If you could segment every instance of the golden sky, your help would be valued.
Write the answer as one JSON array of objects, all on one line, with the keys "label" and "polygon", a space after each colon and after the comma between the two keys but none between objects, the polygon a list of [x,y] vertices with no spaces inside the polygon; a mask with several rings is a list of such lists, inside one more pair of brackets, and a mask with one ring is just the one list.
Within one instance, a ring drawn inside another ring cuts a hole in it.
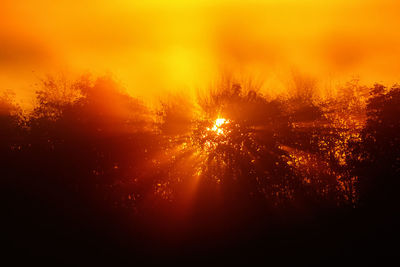
[{"label": "golden sky", "polygon": [[96,75],[110,73],[134,95],[148,100],[162,97],[165,93],[183,90],[193,93],[193,88],[204,86],[217,77],[222,70],[228,70],[237,74],[261,77],[269,88],[283,87],[290,71],[296,70],[326,82],[339,82],[348,80],[355,74],[368,84],[376,81],[391,82],[400,81],[400,1],[396,0],[263,0],[232,1],[202,0],[195,1],[173,0],[164,1],[104,0],[0,0],[0,89],[12,89],[27,102],[33,95],[35,82],[46,73],[64,73],[77,74],[90,71]]}]

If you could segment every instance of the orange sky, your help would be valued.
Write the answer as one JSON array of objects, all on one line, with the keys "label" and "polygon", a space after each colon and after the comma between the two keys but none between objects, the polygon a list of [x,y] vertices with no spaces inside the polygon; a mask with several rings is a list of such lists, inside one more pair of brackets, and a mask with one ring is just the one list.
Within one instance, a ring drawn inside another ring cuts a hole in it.
[{"label": "orange sky", "polygon": [[225,1],[207,0],[194,1],[174,0],[165,1],[157,0],[140,1],[116,0],[110,1],[68,0],[0,0],[0,89],[13,89],[27,103],[35,90],[34,83],[46,73],[63,73],[78,74],[88,71],[97,74],[112,73],[132,94],[148,100],[162,97],[165,93],[179,91],[194,92],[193,88],[203,87],[217,77],[221,70],[228,69],[238,75],[261,77],[265,81],[266,87],[278,90],[284,87],[290,71],[294,69],[315,77],[323,84],[334,84],[345,81],[356,75],[368,84],[375,81],[392,82],[400,80],[400,0],[338,0],[334,1],[304,0]]}]

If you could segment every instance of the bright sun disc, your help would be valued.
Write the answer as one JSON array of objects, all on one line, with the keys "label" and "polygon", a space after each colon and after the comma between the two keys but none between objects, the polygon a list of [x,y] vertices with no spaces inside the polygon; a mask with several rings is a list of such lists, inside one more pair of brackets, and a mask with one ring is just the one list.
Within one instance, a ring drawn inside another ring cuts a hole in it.
[{"label": "bright sun disc", "polygon": [[216,127],[219,127],[225,123],[226,123],[226,119],[222,118],[218,118],[218,120],[217,118],[214,124]]},{"label": "bright sun disc", "polygon": [[224,132],[222,128],[223,125],[228,123],[229,121],[224,118],[217,118],[214,123],[212,128],[208,130],[211,130],[215,132],[219,135],[219,134],[223,134]]}]

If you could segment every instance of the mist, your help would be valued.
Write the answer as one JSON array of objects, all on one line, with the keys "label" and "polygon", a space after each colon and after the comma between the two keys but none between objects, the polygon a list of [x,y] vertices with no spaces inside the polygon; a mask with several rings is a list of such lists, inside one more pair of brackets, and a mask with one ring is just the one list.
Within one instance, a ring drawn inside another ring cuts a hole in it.
[{"label": "mist", "polygon": [[400,20],[396,12],[400,4],[395,0],[343,1],[271,1],[212,1],[206,0],[193,2],[181,1],[147,1],[143,3],[128,1],[56,1],[8,1],[2,1],[0,32],[0,84],[2,89],[13,90],[25,104],[29,104],[36,90],[35,83],[46,74],[65,73],[72,76],[88,72],[98,75],[111,74],[134,96],[153,102],[166,94],[182,91],[193,96],[196,89],[205,87],[223,72],[229,71],[239,77],[250,76],[263,82],[264,89],[271,93],[287,90],[293,71],[312,77],[319,83],[321,90],[329,89],[356,77],[368,85],[375,82],[392,83],[399,80],[400,37],[397,30]]}]

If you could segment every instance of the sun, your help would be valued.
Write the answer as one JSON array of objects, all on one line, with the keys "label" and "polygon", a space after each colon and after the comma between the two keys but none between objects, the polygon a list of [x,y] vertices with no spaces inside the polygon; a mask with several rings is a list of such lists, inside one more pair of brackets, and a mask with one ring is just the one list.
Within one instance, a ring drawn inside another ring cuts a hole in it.
[{"label": "sun", "polygon": [[230,121],[224,118],[217,118],[214,122],[212,127],[207,129],[216,133],[217,135],[224,134],[224,126],[230,122]]}]

